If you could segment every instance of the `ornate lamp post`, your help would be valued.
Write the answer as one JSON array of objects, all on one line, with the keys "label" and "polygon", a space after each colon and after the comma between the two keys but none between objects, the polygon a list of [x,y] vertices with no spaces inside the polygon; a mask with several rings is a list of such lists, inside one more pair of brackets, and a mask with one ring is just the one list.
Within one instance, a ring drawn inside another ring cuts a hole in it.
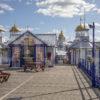
[{"label": "ornate lamp post", "polygon": [[89,25],[89,27],[93,29],[93,39],[92,43],[93,41],[92,54],[93,61],[92,64],[92,70],[91,68],[92,74],[92,86],[95,87],[96,87],[96,83],[95,74],[96,73],[95,66],[95,61],[94,63],[95,57],[95,23],[93,21],[93,25]]}]

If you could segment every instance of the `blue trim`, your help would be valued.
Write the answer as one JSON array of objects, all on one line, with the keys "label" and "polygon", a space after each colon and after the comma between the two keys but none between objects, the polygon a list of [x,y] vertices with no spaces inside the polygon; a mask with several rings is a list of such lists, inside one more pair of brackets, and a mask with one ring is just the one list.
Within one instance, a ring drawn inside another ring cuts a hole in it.
[{"label": "blue trim", "polygon": [[[95,75],[96,71],[95,69],[96,65],[95,67],[95,61],[94,61],[93,60],[92,67],[92,86],[95,87],[96,85],[96,80],[95,77],[96,79]],[[95,26],[94,21],[93,24],[93,42],[92,55],[93,59],[95,60]]]},{"label": "blue trim", "polygon": [[85,67],[87,67],[86,63],[87,61],[87,49],[85,47]]},{"label": "blue trim", "polygon": [[100,47],[99,49],[99,77],[100,75]]}]

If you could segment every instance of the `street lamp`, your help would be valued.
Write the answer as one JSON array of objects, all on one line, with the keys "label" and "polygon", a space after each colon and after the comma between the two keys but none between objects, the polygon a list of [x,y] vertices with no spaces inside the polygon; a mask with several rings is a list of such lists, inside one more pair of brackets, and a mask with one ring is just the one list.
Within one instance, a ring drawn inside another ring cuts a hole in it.
[{"label": "street lamp", "polygon": [[93,29],[93,38],[92,45],[93,43],[92,52],[92,59],[93,57],[92,67],[91,72],[92,70],[92,86],[95,87],[96,87],[95,72],[96,74],[95,65],[95,61],[94,63],[95,57],[95,23],[93,21],[93,25],[89,25],[89,27]]}]

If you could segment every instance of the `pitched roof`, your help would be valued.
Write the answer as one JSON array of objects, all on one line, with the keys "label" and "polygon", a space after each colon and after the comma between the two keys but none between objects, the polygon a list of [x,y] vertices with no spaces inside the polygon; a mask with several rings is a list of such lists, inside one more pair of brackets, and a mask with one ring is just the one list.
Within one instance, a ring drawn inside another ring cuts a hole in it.
[{"label": "pitched roof", "polygon": [[57,42],[57,38],[56,34],[35,34],[35,35],[47,44],[49,45],[47,46],[56,46]]},{"label": "pitched roof", "polygon": [[44,44],[46,44],[47,46],[47,44],[35,35],[29,31],[27,31],[25,32],[19,36],[14,40],[9,43],[10,44],[11,44],[22,37],[23,36],[28,33],[29,34],[36,38]]},{"label": "pitched roof", "polygon": [[83,41],[77,41],[72,43],[69,48],[92,48],[92,43],[91,42],[86,40],[81,40]]}]

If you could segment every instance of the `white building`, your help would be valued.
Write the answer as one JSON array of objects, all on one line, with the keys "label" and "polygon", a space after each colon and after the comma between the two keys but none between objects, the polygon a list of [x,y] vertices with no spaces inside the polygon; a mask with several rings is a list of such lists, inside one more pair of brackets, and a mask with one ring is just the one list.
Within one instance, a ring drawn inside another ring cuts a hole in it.
[{"label": "white building", "polygon": [[[100,42],[95,42],[95,57],[93,60],[92,55],[92,51],[93,45],[89,38],[89,27],[85,25],[85,26],[81,24],[78,26],[77,26],[75,31],[76,33],[75,39],[72,43],[69,48],[69,54],[70,64],[72,64],[76,65],[80,67],[80,65],[82,69],[83,67],[83,71],[84,69],[91,78],[92,76],[92,65],[93,67],[92,63],[94,60],[95,68],[95,73],[96,71],[95,76],[97,81],[98,80],[100,79]],[[91,34],[92,36],[92,33]],[[100,82],[99,83],[100,85]]]},{"label": "white building", "polygon": [[67,62],[67,56],[66,47],[67,47],[66,43],[66,39],[62,30],[59,34],[58,39],[57,37],[57,42],[56,55],[56,63],[61,64],[63,64]]},{"label": "white building", "polygon": [[77,26],[75,32],[76,32],[75,39],[70,46],[70,63],[72,64],[76,64],[77,65],[80,61],[81,59],[81,61],[86,59],[87,57],[88,51],[91,50],[92,46],[89,40],[89,26],[88,28],[85,24],[85,27],[83,24],[79,24],[81,25]]},{"label": "white building", "polygon": [[[50,63],[47,65],[52,66],[54,66],[55,62],[56,48],[57,43],[57,39],[56,34],[51,33],[47,34],[49,33],[45,34],[35,34],[29,31],[27,31],[23,33],[22,34],[18,27],[14,24],[14,26],[12,26],[9,32],[10,32],[10,38],[8,42],[7,42],[5,46],[3,46],[5,50],[2,52],[4,57],[3,58],[1,57],[3,61],[2,63],[9,63],[11,67],[21,67],[22,60],[21,59],[22,55],[21,50],[22,43],[24,46],[25,38],[26,38],[30,37],[29,40],[30,41],[32,41],[30,40],[35,41],[32,45],[31,43],[31,47],[34,48],[33,53],[32,52],[30,53],[34,54],[34,57],[32,57],[36,59],[38,57],[35,55],[39,55],[37,50],[43,54],[43,58],[42,56],[44,62],[46,63],[47,60]],[[41,47],[41,49],[36,49],[35,44],[37,47],[37,48]],[[17,55],[19,55],[19,57],[15,57]],[[19,64],[14,64],[16,62]],[[15,60],[13,59],[15,58]],[[39,42],[36,42],[37,41]],[[37,52],[34,52],[35,51]],[[30,39],[31,38],[31,40]]]}]

